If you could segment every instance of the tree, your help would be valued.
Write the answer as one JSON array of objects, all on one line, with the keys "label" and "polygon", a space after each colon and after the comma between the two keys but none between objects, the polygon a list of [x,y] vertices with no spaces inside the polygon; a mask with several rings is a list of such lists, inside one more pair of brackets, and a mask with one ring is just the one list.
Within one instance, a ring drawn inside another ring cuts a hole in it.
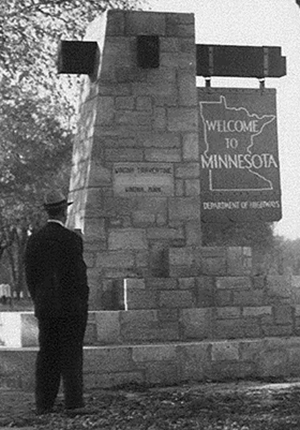
[{"label": "tree", "polygon": [[56,68],[56,62],[59,40],[64,39],[81,39],[89,21],[107,8],[137,8],[140,0],[2,0],[0,4],[0,185],[1,189],[0,202],[0,259],[5,251],[10,260],[16,290],[18,295],[23,287],[23,255],[28,233],[38,227],[42,221],[40,208],[43,194],[48,187],[57,186],[67,193],[70,170],[78,76],[58,76]]}]

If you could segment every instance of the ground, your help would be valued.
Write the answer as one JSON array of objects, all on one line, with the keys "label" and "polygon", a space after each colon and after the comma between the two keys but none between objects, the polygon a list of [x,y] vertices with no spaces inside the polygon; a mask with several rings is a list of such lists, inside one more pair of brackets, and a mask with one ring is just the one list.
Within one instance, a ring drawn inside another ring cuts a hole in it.
[{"label": "ground", "polygon": [[158,387],[126,386],[108,390],[100,389],[87,392],[85,397],[88,407],[98,411],[93,414],[70,417],[63,412],[63,405],[62,398],[58,398],[55,413],[39,417],[34,414],[34,398],[32,393],[7,390],[0,390],[0,428],[15,427],[33,429],[58,430],[63,429],[128,430],[171,430],[175,429],[198,430],[287,430],[300,429],[300,381],[292,381],[280,382],[253,382],[241,381],[234,383],[221,383],[189,384],[171,387]]}]

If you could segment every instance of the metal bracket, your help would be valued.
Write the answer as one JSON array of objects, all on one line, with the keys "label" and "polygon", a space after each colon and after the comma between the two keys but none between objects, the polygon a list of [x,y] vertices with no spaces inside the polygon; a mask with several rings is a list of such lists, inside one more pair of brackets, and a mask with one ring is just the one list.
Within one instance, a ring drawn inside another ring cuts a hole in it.
[{"label": "metal bracket", "polygon": [[264,76],[268,76],[269,74],[269,48],[267,47],[263,47],[263,60],[264,72]]},{"label": "metal bracket", "polygon": [[209,58],[209,75],[212,76],[213,76],[214,68],[214,63],[213,59],[214,49],[212,46],[209,46],[208,52]]},{"label": "metal bracket", "polygon": [[205,80],[205,84],[206,88],[210,88],[211,86],[211,78],[210,77],[206,77]]}]

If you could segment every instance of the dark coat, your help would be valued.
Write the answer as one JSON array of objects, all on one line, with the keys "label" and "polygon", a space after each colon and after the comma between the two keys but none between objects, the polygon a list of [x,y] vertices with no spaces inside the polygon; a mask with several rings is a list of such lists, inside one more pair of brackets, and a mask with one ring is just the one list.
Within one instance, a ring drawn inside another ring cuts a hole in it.
[{"label": "dark coat", "polygon": [[81,237],[76,233],[55,222],[48,222],[41,230],[31,236],[28,241],[25,256],[25,270],[27,285],[35,306],[35,314],[37,318],[43,318],[56,317],[81,314],[87,311],[89,290],[87,282],[86,265],[83,259],[83,242]]}]

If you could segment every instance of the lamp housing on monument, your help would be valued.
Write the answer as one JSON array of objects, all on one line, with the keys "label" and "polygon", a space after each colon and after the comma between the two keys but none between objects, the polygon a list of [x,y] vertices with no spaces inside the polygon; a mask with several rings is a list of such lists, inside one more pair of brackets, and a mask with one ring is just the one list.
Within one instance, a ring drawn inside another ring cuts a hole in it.
[{"label": "lamp housing on monument", "polygon": [[160,45],[159,36],[155,35],[138,35],[137,38],[137,60],[138,66],[145,69],[154,68],[158,68],[160,63]]},{"label": "lamp housing on monument", "polygon": [[58,73],[63,74],[83,74],[92,75],[95,69],[96,57],[97,59],[98,46],[97,42],[89,41],[70,41],[62,40],[60,43],[58,53],[58,59],[57,63],[58,67]]}]

